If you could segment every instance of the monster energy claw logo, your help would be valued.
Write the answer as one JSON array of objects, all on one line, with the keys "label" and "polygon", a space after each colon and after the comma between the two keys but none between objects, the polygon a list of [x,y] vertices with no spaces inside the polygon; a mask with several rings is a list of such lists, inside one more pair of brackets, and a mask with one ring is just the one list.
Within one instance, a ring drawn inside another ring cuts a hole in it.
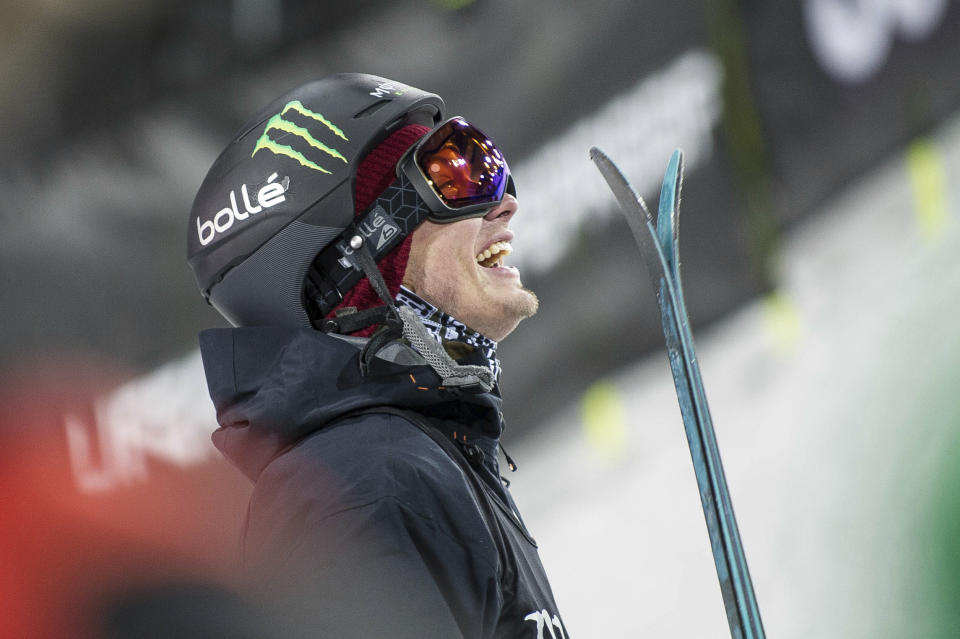
[{"label": "monster energy claw logo", "polygon": [[348,163],[347,159],[336,149],[331,147],[316,139],[307,129],[283,118],[288,111],[294,111],[306,117],[320,122],[334,135],[345,141],[349,140],[341,130],[322,115],[307,108],[298,100],[294,100],[287,103],[282,110],[269,119],[251,154],[252,158],[260,149],[265,149],[275,154],[289,157],[299,162],[302,166],[328,174],[332,172],[309,159],[304,155],[290,146],[282,144],[270,138],[268,133],[272,130],[288,133],[300,138],[312,147],[335,159]]}]

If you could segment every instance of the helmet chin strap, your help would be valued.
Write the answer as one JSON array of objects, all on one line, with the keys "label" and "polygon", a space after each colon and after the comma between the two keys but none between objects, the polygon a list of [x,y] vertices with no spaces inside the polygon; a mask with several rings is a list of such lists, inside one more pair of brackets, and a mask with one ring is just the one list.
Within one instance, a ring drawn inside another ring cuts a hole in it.
[{"label": "helmet chin strap", "polygon": [[489,392],[495,384],[491,370],[485,366],[458,364],[427,330],[417,315],[409,308],[396,305],[366,243],[360,235],[351,238],[351,245],[354,249],[353,258],[370,282],[372,287],[383,302],[386,310],[382,325],[371,337],[361,352],[360,359],[361,372],[365,375],[369,372],[370,364],[380,349],[401,336],[406,339],[440,377],[442,385],[463,390]]}]

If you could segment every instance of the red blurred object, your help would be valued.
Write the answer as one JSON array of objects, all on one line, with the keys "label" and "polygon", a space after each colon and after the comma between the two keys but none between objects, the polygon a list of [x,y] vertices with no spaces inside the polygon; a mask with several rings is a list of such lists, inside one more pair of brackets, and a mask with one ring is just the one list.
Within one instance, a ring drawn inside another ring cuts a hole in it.
[{"label": "red blurred object", "polygon": [[237,540],[250,490],[248,480],[217,456],[185,468],[147,457],[146,476],[96,493],[82,493],[71,470],[64,416],[68,413],[91,416],[93,400],[132,377],[129,370],[94,357],[75,355],[34,361],[0,377],[0,578],[0,637],[55,637],[92,638],[104,636],[104,615],[109,613],[112,601],[157,583],[213,584],[229,590],[234,581]]}]

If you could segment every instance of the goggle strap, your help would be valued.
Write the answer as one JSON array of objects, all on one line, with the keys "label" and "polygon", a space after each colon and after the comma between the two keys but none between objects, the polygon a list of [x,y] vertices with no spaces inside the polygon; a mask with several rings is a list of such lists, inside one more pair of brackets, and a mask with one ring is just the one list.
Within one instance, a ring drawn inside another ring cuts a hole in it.
[{"label": "goggle strap", "polygon": [[[314,322],[317,326],[326,315],[342,301],[345,294],[365,276],[376,286],[357,259],[358,251],[350,247],[350,239],[358,235],[364,239],[363,246],[372,257],[371,262],[380,260],[398,245],[422,222],[429,216],[430,211],[406,176],[400,175],[361,217],[345,229],[337,239],[317,255],[311,266],[305,284],[305,294],[318,312]],[[378,276],[380,270],[374,268]]]}]

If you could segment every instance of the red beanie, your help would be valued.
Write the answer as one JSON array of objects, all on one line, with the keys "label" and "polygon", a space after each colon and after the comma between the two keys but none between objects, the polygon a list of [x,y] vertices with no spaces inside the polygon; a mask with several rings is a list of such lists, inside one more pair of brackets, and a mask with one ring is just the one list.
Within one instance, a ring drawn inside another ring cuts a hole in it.
[{"label": "red beanie", "polygon": [[[403,153],[431,130],[422,125],[407,125],[393,133],[363,159],[358,167],[355,189],[355,216],[359,216],[371,205],[396,178],[396,165]],[[413,237],[411,233],[402,242],[379,261],[378,265],[391,296],[395,297],[402,283]],[[341,302],[327,317],[331,316],[340,308],[355,307],[359,310],[379,306],[382,302],[365,276],[346,294]],[[370,336],[376,327],[372,326],[354,333],[355,336]]]}]

